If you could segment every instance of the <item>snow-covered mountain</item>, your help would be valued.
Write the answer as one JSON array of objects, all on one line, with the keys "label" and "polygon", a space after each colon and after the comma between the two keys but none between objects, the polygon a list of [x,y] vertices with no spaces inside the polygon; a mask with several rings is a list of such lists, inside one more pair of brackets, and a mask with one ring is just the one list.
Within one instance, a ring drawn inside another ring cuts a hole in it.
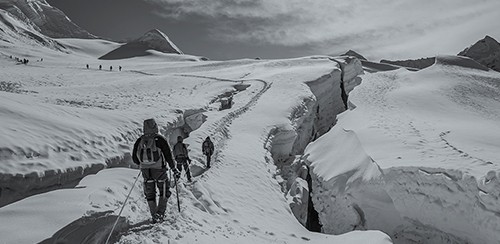
[{"label": "snow-covered mountain", "polygon": [[139,38],[124,45],[100,57],[100,59],[108,60],[111,59],[119,59],[150,55],[150,51],[156,51],[164,53],[183,54],[183,52],[170,40],[166,34],[157,29],[154,29],[149,31]]},{"label": "snow-covered mountain", "polygon": [[70,20],[63,12],[47,3],[45,0],[0,0],[0,9],[3,9],[24,22],[30,24],[33,28],[47,36],[54,38],[94,38],[96,37],[80,27]]},{"label": "snow-covered mountain", "polygon": [[349,50],[345,53],[341,55],[344,56],[350,56],[358,58],[360,60],[368,60],[365,57],[353,50]]},{"label": "snow-covered mountain", "polygon": [[[39,30],[34,26],[19,19],[8,12],[0,8],[0,41],[4,42],[3,46],[10,46],[17,47],[24,45],[28,48],[40,47],[41,46],[50,48],[56,50],[64,50],[64,46],[58,42],[50,38],[39,32]],[[19,48],[15,48],[14,50],[20,50]]]},{"label": "snow-covered mountain", "polygon": [[500,72],[500,44],[493,37],[487,36],[480,40],[471,46],[462,51],[458,55],[470,57],[471,58],[486,66],[487,67]]}]

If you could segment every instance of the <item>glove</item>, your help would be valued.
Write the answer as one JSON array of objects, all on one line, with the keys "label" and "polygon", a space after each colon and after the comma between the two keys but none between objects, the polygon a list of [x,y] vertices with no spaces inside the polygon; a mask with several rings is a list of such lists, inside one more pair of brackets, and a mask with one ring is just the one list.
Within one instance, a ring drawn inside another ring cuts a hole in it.
[{"label": "glove", "polygon": [[179,179],[181,175],[181,173],[177,170],[176,170],[172,173],[174,173],[174,177],[177,179]]}]

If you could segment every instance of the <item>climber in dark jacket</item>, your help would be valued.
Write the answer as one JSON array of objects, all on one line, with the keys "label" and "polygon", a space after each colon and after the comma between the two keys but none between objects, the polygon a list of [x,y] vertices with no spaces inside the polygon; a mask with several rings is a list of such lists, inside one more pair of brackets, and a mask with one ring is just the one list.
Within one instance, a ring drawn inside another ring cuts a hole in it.
[{"label": "climber in dark jacket", "polygon": [[188,155],[188,151],[186,146],[183,142],[183,140],[182,136],[178,136],[177,138],[177,142],[174,146],[173,152],[175,159],[177,162],[177,168],[180,172],[184,166],[189,183],[190,181],[191,183],[191,176],[188,161],[191,162],[191,160]]},{"label": "climber in dark jacket", "polygon": [[[132,155],[133,162],[140,167],[144,181],[144,191],[146,199],[148,203],[153,220],[153,222],[157,222],[163,220],[166,208],[167,200],[171,194],[170,189],[169,182],[167,175],[167,164],[174,172],[174,176],[179,178],[180,174],[178,170],[176,169],[167,140],[162,136],[158,134],[158,127],[154,119],[148,119],[144,121],[143,135],[135,142]],[[159,194],[159,200],[157,205],[156,198],[156,188],[158,188]]]},{"label": "climber in dark jacket", "polygon": [[203,154],[207,157],[207,168],[210,168],[211,155],[212,156],[214,152],[214,145],[212,141],[211,142],[210,137],[207,136],[205,140],[202,144],[202,150]]}]

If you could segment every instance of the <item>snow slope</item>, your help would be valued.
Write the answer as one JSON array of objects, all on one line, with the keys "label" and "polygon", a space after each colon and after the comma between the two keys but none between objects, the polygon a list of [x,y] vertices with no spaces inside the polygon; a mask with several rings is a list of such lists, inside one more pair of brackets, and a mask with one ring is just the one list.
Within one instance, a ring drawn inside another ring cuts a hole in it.
[{"label": "snow slope", "polygon": [[458,57],[438,57],[435,66],[416,72],[401,70],[363,75],[363,83],[354,89],[349,98],[353,107],[339,117],[338,124],[326,135],[308,146],[305,152],[305,160],[313,169],[313,200],[326,233],[342,233],[355,229],[377,229],[389,234],[396,243],[499,243],[500,233],[498,200],[500,196],[498,174],[500,167],[500,99],[500,75],[493,71],[486,71],[474,61]]},{"label": "snow slope", "polygon": [[[23,196],[13,196],[17,199],[39,192],[46,192],[29,197],[0,208],[0,218],[10,224],[0,224],[0,243],[30,243],[42,241],[53,236],[82,241],[82,233],[88,233],[87,237],[102,240],[139,171],[132,169],[106,169],[77,183],[82,176],[115,165],[128,166],[130,147],[141,132],[142,120],[155,116],[160,126],[160,131],[171,140],[178,135],[185,136],[193,159],[192,170],[198,181],[192,186],[179,185],[182,213],[177,213],[172,198],[169,202],[167,222],[149,229],[136,229],[121,234],[120,243],[176,242],[181,243],[274,243],[278,241],[289,243],[367,243],[391,243],[387,235],[377,231],[355,232],[339,236],[310,233],[293,217],[280,185],[281,179],[277,175],[273,154],[288,155],[292,149],[304,147],[312,135],[309,125],[313,125],[316,112],[320,114],[318,129],[326,131],[329,120],[336,120],[330,111],[343,111],[344,105],[340,97],[341,71],[338,64],[325,57],[310,57],[287,60],[238,60],[222,62],[198,62],[194,56],[169,54],[105,61],[95,59],[97,54],[112,44],[100,41],[64,40],[73,53],[65,54],[41,48],[36,55],[44,57],[44,61],[26,65],[18,65],[6,56],[0,59],[2,88],[0,99],[1,124],[0,133],[2,193],[1,198],[12,195],[11,190],[25,191]],[[139,179],[123,214],[130,224],[136,224],[149,218]],[[212,169],[205,171],[200,142],[208,135],[212,137],[217,149]],[[232,108],[219,111],[220,100],[230,95],[234,98]],[[321,86],[332,87],[332,91],[323,91],[336,97],[316,97],[311,89],[321,90]],[[70,188],[47,192],[49,185]],[[20,227],[37,230],[29,233],[16,231]],[[1,49],[4,54],[21,51],[17,49]],[[123,67],[121,73],[115,69],[118,65]],[[83,54],[88,50],[93,50],[89,55]],[[94,217],[98,213],[107,217]],[[80,231],[70,231],[76,226]],[[103,71],[96,67],[103,64]]]}]

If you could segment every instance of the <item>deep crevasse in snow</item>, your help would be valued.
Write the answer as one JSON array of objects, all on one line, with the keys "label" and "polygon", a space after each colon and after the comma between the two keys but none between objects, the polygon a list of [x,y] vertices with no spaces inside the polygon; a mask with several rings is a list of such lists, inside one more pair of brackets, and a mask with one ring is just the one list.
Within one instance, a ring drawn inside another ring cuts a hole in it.
[{"label": "deep crevasse in snow", "polygon": [[[342,97],[347,95],[342,92],[350,92],[354,87],[360,83],[359,75],[363,73],[361,62],[357,59],[350,57],[337,57],[329,59],[338,65],[338,69],[333,70],[330,74],[313,81],[306,82],[314,95],[313,99],[305,99],[302,106],[298,107],[291,114],[291,119],[293,130],[288,134],[282,130],[278,129],[273,134],[273,140],[271,150],[274,160],[280,169],[280,176],[284,178],[284,183],[283,187],[287,194],[287,198],[292,211],[299,221],[304,225],[306,224],[308,207],[309,191],[306,179],[308,173],[306,167],[294,156],[301,154],[307,145],[312,141],[329,131],[332,126],[334,126],[337,120],[337,115],[345,110],[345,105]],[[346,88],[342,91],[341,86]]]},{"label": "deep crevasse in snow", "polygon": [[500,138],[498,122],[500,117],[499,109],[500,77],[495,73],[437,63],[434,67],[416,73],[400,70],[384,73],[366,75],[361,86],[356,87],[349,100],[357,107],[340,115],[338,124],[328,133],[307,147],[303,158],[313,168],[313,200],[325,233],[342,233],[355,229],[377,229],[389,234],[396,243],[499,243],[500,236],[499,173],[498,151]]}]

